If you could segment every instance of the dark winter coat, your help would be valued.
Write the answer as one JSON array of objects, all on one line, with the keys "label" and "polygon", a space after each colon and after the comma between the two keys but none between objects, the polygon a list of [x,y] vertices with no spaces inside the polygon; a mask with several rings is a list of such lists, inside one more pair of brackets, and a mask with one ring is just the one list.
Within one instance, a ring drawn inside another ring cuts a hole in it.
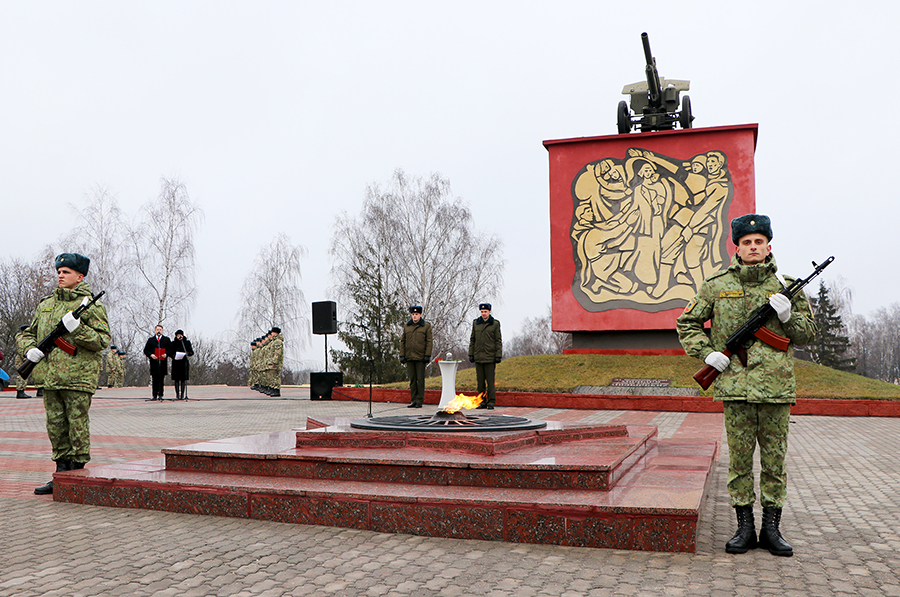
[{"label": "dark winter coat", "polygon": [[[181,341],[176,337],[170,344],[168,351],[169,358],[172,359],[171,375],[172,381],[184,381],[189,379],[189,371],[190,367],[188,357],[194,355],[191,342],[183,335]],[[179,360],[175,358],[177,352],[182,352],[187,353],[185,357]]]},{"label": "dark winter coat", "polygon": [[157,360],[150,358],[150,357],[158,347],[165,350],[167,355],[171,344],[171,340],[163,334],[158,342],[155,334],[147,340],[144,349],[144,353],[148,358],[150,366],[150,371],[151,375],[166,375],[168,371],[167,364],[167,359]]},{"label": "dark winter coat", "polygon": [[432,327],[430,323],[426,322],[424,318],[420,318],[419,323],[414,323],[411,318],[405,326],[401,339],[400,352],[401,360],[410,361],[426,361],[430,359],[432,353],[433,343]]},{"label": "dark winter coat", "polygon": [[499,362],[502,357],[502,340],[500,322],[490,315],[486,321],[481,317],[476,318],[473,323],[468,352],[469,357],[477,363],[492,363]]}]

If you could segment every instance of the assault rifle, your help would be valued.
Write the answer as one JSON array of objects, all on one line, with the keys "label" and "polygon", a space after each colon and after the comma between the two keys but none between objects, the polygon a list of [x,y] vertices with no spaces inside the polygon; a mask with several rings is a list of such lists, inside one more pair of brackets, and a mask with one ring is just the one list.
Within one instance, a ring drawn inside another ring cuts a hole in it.
[{"label": "assault rifle", "polygon": [[[40,341],[36,346],[46,357],[54,347],[58,347],[65,352],[74,356],[78,348],[63,338],[63,335],[69,333],[64,323],[60,320],[55,328]],[[89,302],[79,305],[72,313],[73,317],[79,319],[83,313],[105,294],[105,290],[92,297]],[[24,363],[16,370],[22,379],[26,379],[31,373],[37,363],[29,360],[25,359]]]},{"label": "assault rifle", "polygon": [[[766,300],[751,316],[745,323],[726,340],[726,348],[722,353],[727,357],[737,354],[743,366],[747,366],[747,355],[746,346],[755,338],[760,340],[779,350],[786,351],[791,340],[771,331],[764,327],[766,323],[776,312]],[[832,256],[819,265],[812,261],[814,272],[804,279],[798,279],[779,293],[790,299],[834,261]],[[706,365],[692,376],[704,390],[708,389],[720,372],[710,365]]]}]

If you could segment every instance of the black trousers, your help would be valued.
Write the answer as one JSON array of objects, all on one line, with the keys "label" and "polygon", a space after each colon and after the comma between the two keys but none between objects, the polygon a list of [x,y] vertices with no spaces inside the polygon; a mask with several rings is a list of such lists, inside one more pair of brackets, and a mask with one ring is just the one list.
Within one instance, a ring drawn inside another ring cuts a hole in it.
[{"label": "black trousers", "polygon": [[153,398],[157,397],[162,398],[164,393],[164,385],[165,373],[151,373]]}]

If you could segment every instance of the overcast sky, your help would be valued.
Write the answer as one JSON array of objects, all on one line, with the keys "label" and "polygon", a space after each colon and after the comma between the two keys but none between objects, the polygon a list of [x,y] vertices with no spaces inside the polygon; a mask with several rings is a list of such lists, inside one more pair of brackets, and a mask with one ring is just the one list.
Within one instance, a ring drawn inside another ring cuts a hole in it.
[{"label": "overcast sky", "polygon": [[[454,193],[470,203],[478,229],[502,237],[507,264],[503,296],[489,298],[508,338],[516,334],[524,318],[543,315],[550,303],[547,139],[616,134],[615,113],[624,85],[644,78],[640,32],[647,31],[661,76],[688,80],[696,127],[759,123],[756,163],[757,210],[773,217],[773,249],[784,274],[807,275],[811,261],[837,256],[823,279],[842,279],[853,288],[855,313],[867,314],[900,300],[900,280],[894,260],[900,203],[888,170],[897,167],[900,40],[897,2],[575,2],[228,2],[0,2],[0,187],[3,255],[31,259],[74,226],[72,210],[96,184],[108,188],[128,216],[158,194],[160,177],[180,177],[206,216],[196,240],[199,294],[192,320],[177,326],[213,338],[235,325],[240,287],[259,249],[278,231],[307,248],[302,283],[306,301],[331,300],[328,253],[332,223],[342,211],[358,213],[367,183],[387,182],[396,167],[416,176],[439,172],[450,179]],[[322,360],[322,336],[311,337],[308,358]]]}]

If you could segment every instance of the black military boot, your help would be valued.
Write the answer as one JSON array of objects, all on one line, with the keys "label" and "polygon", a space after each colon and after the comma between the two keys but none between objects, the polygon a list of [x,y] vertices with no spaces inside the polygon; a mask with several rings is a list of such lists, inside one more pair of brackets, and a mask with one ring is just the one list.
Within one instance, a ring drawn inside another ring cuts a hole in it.
[{"label": "black military boot", "polygon": [[[39,495],[48,495],[53,493],[53,482],[52,480],[45,484],[34,489],[34,494]],[[72,462],[65,460],[58,460],[56,463],[56,472],[62,472],[72,470]]]},{"label": "black military boot", "polygon": [[782,511],[782,508],[764,507],[758,544],[760,548],[768,549],[771,554],[779,556],[789,557],[793,555],[792,547],[786,542],[782,536],[779,528]]},{"label": "black military boot", "polygon": [[17,389],[16,399],[26,399],[31,397],[23,390],[19,390]]},{"label": "black military boot", "polygon": [[750,549],[757,548],[757,541],[754,518],[753,504],[745,506],[735,506],[738,527],[734,535],[726,544],[726,553],[745,553]]}]

